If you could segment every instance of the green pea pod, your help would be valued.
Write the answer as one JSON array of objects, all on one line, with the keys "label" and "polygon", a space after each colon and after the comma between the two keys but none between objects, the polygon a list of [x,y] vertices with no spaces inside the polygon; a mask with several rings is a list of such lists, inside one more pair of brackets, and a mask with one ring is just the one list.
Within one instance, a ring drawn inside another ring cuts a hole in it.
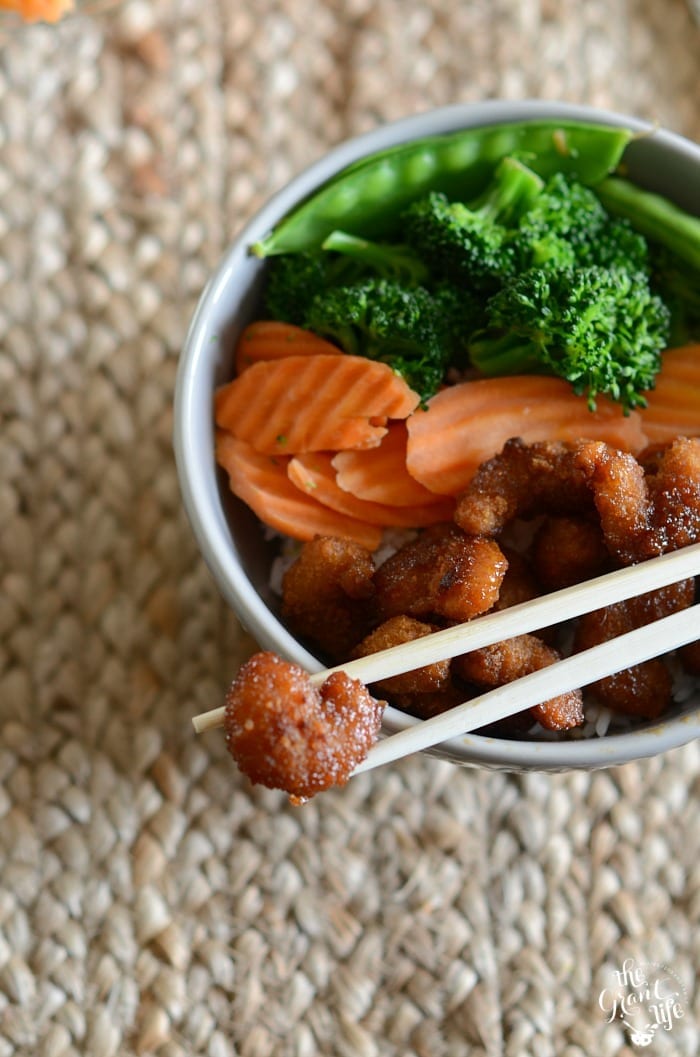
[{"label": "green pea pod", "polygon": [[700,218],[685,212],[666,198],[656,193],[645,191],[625,179],[614,177],[609,177],[596,186],[596,191],[606,209],[629,220],[633,227],[643,235],[662,244],[693,267],[700,270]]},{"label": "green pea pod", "polygon": [[474,128],[400,144],[354,162],[333,177],[281,220],[271,233],[250,248],[259,257],[318,249],[333,230],[341,229],[353,235],[374,238],[390,235],[403,209],[415,199],[434,189],[456,199],[470,200],[483,189],[498,162],[507,155],[515,155],[545,179],[559,171],[571,173],[584,184],[596,184],[615,169],[634,132],[623,127],[564,121],[541,120]]}]

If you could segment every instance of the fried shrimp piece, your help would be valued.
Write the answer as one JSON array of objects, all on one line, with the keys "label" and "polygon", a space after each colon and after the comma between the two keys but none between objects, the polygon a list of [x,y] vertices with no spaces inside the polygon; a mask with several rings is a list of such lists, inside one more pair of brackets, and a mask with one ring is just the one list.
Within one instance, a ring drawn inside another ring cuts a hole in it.
[{"label": "fried shrimp piece", "polygon": [[664,553],[697,542],[700,538],[700,438],[679,437],[672,441],[661,457],[656,473],[647,477],[652,514],[650,519],[655,537],[655,545]]},{"label": "fried shrimp piece", "polygon": [[341,673],[332,673],[319,689],[313,687],[304,669],[285,661],[271,651],[255,653],[241,668],[226,695],[224,729],[227,748],[243,773],[254,783],[284,790],[298,803],[332,786],[344,785],[355,767],[362,761],[377,738],[385,703],[374,699],[362,684]]},{"label": "fried shrimp piece", "polygon": [[622,564],[629,564],[660,552],[648,549],[649,519],[649,495],[643,467],[631,454],[616,450],[602,442],[586,442],[580,446],[575,457],[576,464],[585,476],[591,489],[607,548]]},{"label": "fried shrimp piece", "polygon": [[303,545],[299,557],[284,575],[282,583],[282,614],[296,634],[306,638],[334,659],[343,659],[369,629],[372,616],[374,589],[373,583],[374,565],[371,553],[357,543],[332,537],[317,537]]},{"label": "fried shrimp piece", "polygon": [[474,695],[456,686],[452,682],[448,682],[441,690],[400,694],[392,696],[392,703],[400,710],[422,719],[427,719],[458,706]]},{"label": "fried shrimp piece", "polygon": [[[461,655],[453,660],[453,670],[458,677],[484,688],[496,688],[550,665],[561,659],[559,653],[536,636],[525,634]],[[579,689],[558,696],[529,709],[531,716],[547,729],[561,731],[581,725],[584,719],[582,694]]]},{"label": "fried shrimp piece", "polygon": [[[542,592],[542,586],[535,575],[532,565],[528,557],[498,541],[500,546],[508,562],[508,567],[500,588],[498,599],[492,608],[492,612],[498,612],[516,605],[530,601],[540,596]],[[556,635],[556,627],[539,629],[538,637],[549,643]]]},{"label": "fried shrimp piece", "polygon": [[700,539],[700,438],[681,438],[674,439],[664,450],[656,448],[648,452],[641,462],[630,455],[611,448],[600,442],[583,443],[576,454],[575,463],[588,479],[608,550],[623,564],[627,565],[683,547]]},{"label": "fried shrimp piece", "polygon": [[[690,606],[694,598],[694,582],[691,578],[584,615],[578,621],[574,638],[574,652],[587,649]],[[672,701],[672,678],[666,661],[662,658],[655,658],[620,671],[591,685],[591,690],[602,703],[611,708],[638,717],[653,719],[662,714]]]},{"label": "fried shrimp piece", "polygon": [[657,473],[661,464],[662,459],[669,446],[670,441],[664,441],[649,445],[640,452],[636,457],[637,460],[642,467],[646,475],[651,475]]},{"label": "fried shrimp piece", "polygon": [[678,651],[681,662],[686,671],[691,674],[700,676],[700,639],[683,647]]},{"label": "fried shrimp piece", "polygon": [[508,566],[499,591],[499,595],[493,607],[493,611],[500,611],[518,604],[529,601],[539,596],[541,592],[541,587],[529,561],[525,556],[512,548],[498,543],[508,563]]},{"label": "fried shrimp piece", "polygon": [[610,564],[610,556],[600,526],[593,520],[570,517],[548,517],[539,528],[533,540],[531,551],[533,564],[538,579],[545,590],[552,591],[567,587],[603,573]]},{"label": "fried shrimp piece", "polygon": [[[413,641],[430,634],[437,629],[412,617],[402,614],[390,618],[367,635],[351,654],[352,658],[363,657],[400,644]],[[374,683],[373,687],[390,696],[401,694],[419,694],[444,690],[450,679],[450,660],[446,659]]]},{"label": "fried shrimp piece", "polygon": [[458,501],[454,517],[456,523],[466,532],[476,535],[497,536],[507,523],[518,517],[527,518],[542,512],[557,514],[575,513],[592,508],[585,474],[574,462],[575,444],[555,441],[526,444],[518,437],[508,440],[499,454],[481,465]]},{"label": "fried shrimp piece", "polygon": [[375,573],[374,582],[379,612],[383,618],[404,614],[415,617],[437,617],[457,622],[465,621],[492,608],[496,601],[508,562],[494,540],[468,536],[452,525],[439,531],[427,532],[405,545],[383,563]]}]

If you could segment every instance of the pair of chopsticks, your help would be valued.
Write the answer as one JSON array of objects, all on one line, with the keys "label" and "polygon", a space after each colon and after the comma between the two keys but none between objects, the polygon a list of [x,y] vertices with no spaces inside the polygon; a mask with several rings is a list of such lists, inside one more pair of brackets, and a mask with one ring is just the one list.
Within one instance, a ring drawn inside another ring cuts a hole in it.
[{"label": "pair of chopsticks", "polygon": [[[332,672],[340,671],[367,684],[565,621],[595,610],[700,574],[700,542],[681,549],[551,593],[532,600],[311,675],[312,685],[321,685]],[[559,695],[594,682],[626,668],[671,651],[700,638],[700,603],[562,660],[412,726],[377,743],[352,774],[364,772],[486,726]],[[195,731],[200,733],[223,724],[225,708],[218,708],[192,718]]]}]

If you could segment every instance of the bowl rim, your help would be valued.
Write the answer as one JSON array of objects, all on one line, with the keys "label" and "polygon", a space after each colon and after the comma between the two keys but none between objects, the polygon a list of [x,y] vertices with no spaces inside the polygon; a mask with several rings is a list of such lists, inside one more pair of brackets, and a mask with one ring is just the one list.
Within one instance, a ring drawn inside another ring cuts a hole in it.
[{"label": "bowl rim", "polygon": [[[407,141],[467,128],[539,119],[559,119],[622,126],[652,136],[670,151],[690,157],[700,167],[700,146],[678,134],[640,118],[612,110],[564,102],[531,99],[518,101],[491,100],[452,104],[394,120],[339,143],[291,179],[254,214],[230,244],[202,292],[189,327],[179,359],[174,394],[173,447],[183,504],[202,556],[222,595],[260,647],[273,650],[314,672],[322,669],[322,662],[302,646],[270,610],[236,559],[224,513],[210,503],[217,472],[213,452],[213,426],[201,423],[201,371],[206,368],[212,376],[212,319],[226,298],[232,272],[247,258],[249,245],[261,238],[296,204],[347,165],[364,156]],[[651,756],[680,746],[700,737],[700,705],[688,712],[633,731],[562,741],[510,740],[471,734],[452,739],[425,753],[465,765],[522,770],[558,771],[602,768]],[[385,711],[381,735],[390,734],[416,724],[419,720],[390,706]]]}]

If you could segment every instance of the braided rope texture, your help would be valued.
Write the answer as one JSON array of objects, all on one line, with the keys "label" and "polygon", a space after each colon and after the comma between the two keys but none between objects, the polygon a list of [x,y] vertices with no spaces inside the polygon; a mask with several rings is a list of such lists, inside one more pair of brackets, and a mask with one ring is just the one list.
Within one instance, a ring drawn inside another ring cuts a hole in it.
[{"label": "braided rope texture", "polygon": [[457,768],[431,759],[409,760],[294,810],[280,795],[251,788],[230,763],[217,733],[194,739],[188,717],[218,704],[228,680],[254,646],[222,603],[199,557],[181,508],[171,449],[171,407],[177,358],[196,299],[227,242],[272,191],[340,139],[429,106],[486,98],[547,97],[617,107],[700,139],[697,60],[700,35],[683,0],[390,0],[133,0],[99,16],[4,32],[0,49],[0,1057],[127,1057],[155,1053],[167,1057],[464,1057],[617,1057],[636,1053],[619,1019],[610,1023],[596,1000],[626,957],[670,966],[686,988],[685,1015],[655,1035],[651,1052],[692,1057],[700,1051],[700,916],[699,747],[692,745],[644,763],[588,774],[518,776]]}]

